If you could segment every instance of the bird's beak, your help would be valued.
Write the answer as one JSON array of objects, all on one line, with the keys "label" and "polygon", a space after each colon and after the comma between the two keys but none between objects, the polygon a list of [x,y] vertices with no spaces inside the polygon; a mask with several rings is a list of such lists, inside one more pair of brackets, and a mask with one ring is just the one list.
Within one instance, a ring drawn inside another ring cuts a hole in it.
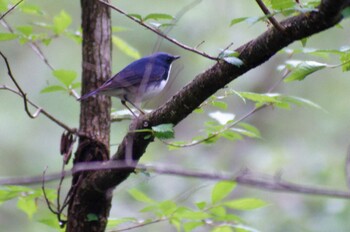
[{"label": "bird's beak", "polygon": [[180,56],[174,56],[174,60],[176,60],[180,58]]}]

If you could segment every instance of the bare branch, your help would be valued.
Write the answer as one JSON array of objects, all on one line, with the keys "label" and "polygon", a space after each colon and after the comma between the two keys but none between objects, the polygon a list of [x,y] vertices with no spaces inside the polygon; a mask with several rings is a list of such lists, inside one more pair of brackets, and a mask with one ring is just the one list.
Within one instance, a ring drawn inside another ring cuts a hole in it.
[{"label": "bare branch", "polygon": [[18,2],[10,8],[3,14],[0,16],[0,20],[1,20],[9,13],[16,8],[19,4],[23,2],[25,0],[21,0]]},{"label": "bare branch", "polygon": [[267,17],[270,22],[274,27],[280,31],[280,32],[285,33],[285,29],[272,15],[269,10],[261,0],[256,0],[257,3],[261,9]]},{"label": "bare branch", "polygon": [[102,0],[97,0],[101,3],[108,6],[109,7],[123,15],[142,26],[153,32],[167,40],[176,45],[184,49],[195,53],[212,60],[220,60],[216,57],[210,56],[210,55],[204,52],[203,52],[179,42],[176,40],[170,37],[158,30],[144,23],[136,18],[132,16],[131,16],[124,11]]},{"label": "bare branch", "polygon": [[[33,41],[34,42],[30,42],[26,44],[38,55],[40,59],[44,61],[45,64],[52,70],[54,70],[54,67],[50,64],[48,60],[42,51],[37,43]],[[9,32],[14,33],[14,31],[10,25],[4,20],[4,19],[0,21],[0,22]]]},{"label": "bare branch", "polygon": [[[176,167],[171,167],[167,165],[160,165],[129,163],[114,161],[108,161],[104,162],[84,162],[76,164],[72,170],[44,176],[46,181],[61,179],[62,175],[66,176],[87,171],[118,170],[123,170],[136,169],[141,171],[161,174],[210,180],[217,181],[225,180],[226,181],[233,181],[239,184],[253,188],[266,191],[303,194],[314,195],[337,198],[350,199],[350,191],[344,191],[318,187],[314,187],[307,185],[297,184],[277,178],[276,176],[254,173],[248,170],[244,170],[237,173],[211,172],[207,170],[200,171],[198,170],[188,170]],[[41,183],[43,176],[38,177],[6,179],[0,180],[0,185],[7,185],[30,184]]]},{"label": "bare branch", "polygon": [[[71,133],[79,135],[79,133],[76,128],[71,128],[59,120],[42,108],[37,105],[27,98],[25,98],[26,103],[30,103],[29,104],[37,109],[36,113],[38,113],[40,109],[40,113],[44,114],[45,116],[58,125]],[[0,85],[0,89],[7,90],[18,95],[19,96],[23,98],[23,97],[22,93],[4,85]],[[36,117],[39,115],[35,115]]]}]

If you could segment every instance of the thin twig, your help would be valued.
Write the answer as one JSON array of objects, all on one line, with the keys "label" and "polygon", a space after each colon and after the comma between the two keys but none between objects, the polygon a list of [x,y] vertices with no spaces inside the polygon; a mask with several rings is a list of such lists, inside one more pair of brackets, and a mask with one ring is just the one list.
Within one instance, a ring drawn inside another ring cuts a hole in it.
[{"label": "thin twig", "polygon": [[269,10],[261,0],[256,0],[257,3],[263,12],[267,17],[268,19],[275,28],[280,31],[280,32],[285,33],[285,29],[272,15]]},{"label": "thin twig", "polygon": [[270,105],[271,104],[265,104],[258,107],[255,107],[247,113],[237,120],[233,122],[230,124],[225,125],[225,127],[218,131],[213,133],[210,135],[202,139],[193,141],[189,143],[185,144],[178,144],[170,142],[165,141],[160,139],[160,141],[167,145],[180,148],[190,147],[203,143],[212,139],[218,136],[224,132],[232,128],[252,115],[256,112]]},{"label": "thin twig", "polygon": [[[129,163],[114,161],[100,162],[96,161],[96,162],[77,163],[72,170],[64,172],[65,177],[66,176],[86,171],[97,171],[115,169],[121,170],[134,168],[143,172],[148,172],[161,174],[212,180],[218,181],[219,180],[234,181],[239,184],[258,189],[268,191],[314,195],[329,197],[346,199],[350,199],[350,192],[346,191],[336,190],[318,187],[311,187],[307,185],[297,184],[283,180],[280,178],[276,179],[274,176],[258,174],[245,170],[235,174],[234,173],[212,172],[205,170],[201,171],[197,170],[189,170],[181,168],[159,165]],[[41,182],[42,176],[36,177],[17,178],[0,180],[0,185],[4,185],[32,184]],[[47,181],[60,179],[62,172],[49,175],[44,179]]]},{"label": "thin twig", "polygon": [[[171,22],[170,25],[172,26],[167,27],[163,34],[167,36],[174,27],[179,20],[190,10],[203,1],[201,0],[194,0],[194,1],[185,6],[176,13],[174,18]],[[157,51],[161,45],[163,40],[163,37],[159,36],[155,45],[153,49],[153,51]],[[198,46],[197,44],[197,46],[193,48],[197,50]]]},{"label": "thin twig", "polygon": [[184,49],[198,54],[209,59],[217,61],[220,60],[216,57],[210,56],[210,55],[204,52],[197,50],[182,43],[181,43],[174,39],[170,37],[169,37],[160,31],[144,23],[136,18],[132,16],[131,16],[122,10],[102,0],[97,0],[101,3],[109,7],[123,15],[142,26],[153,32],[167,40],[176,45]]},{"label": "thin twig", "polygon": [[5,12],[4,14],[0,16],[0,20],[1,20],[9,13],[16,8],[19,4],[23,2],[25,0],[21,0],[18,2]]},{"label": "thin twig", "polygon": [[167,218],[158,218],[160,219],[156,219],[152,221],[148,221],[144,223],[140,223],[140,224],[124,228],[116,230],[112,230],[109,232],[119,232],[126,231],[142,227],[153,224],[160,222],[170,220]]},{"label": "thin twig", "polygon": [[46,167],[43,172],[42,177],[42,190],[44,198],[49,209],[53,214],[58,215],[58,213],[54,208],[53,210],[52,205],[47,196],[45,188],[45,176],[47,169],[47,167]]},{"label": "thin twig", "polygon": [[[54,67],[49,63],[48,59],[47,59],[37,43],[33,41],[32,42],[28,42],[27,45],[38,55],[41,60],[43,60],[46,65],[52,70],[54,70]],[[10,25],[9,25],[4,19],[0,21],[1,23],[9,32],[14,33],[14,31]]]},{"label": "thin twig", "polygon": [[32,115],[29,110],[28,107],[26,93],[22,90],[20,86],[17,82],[13,75],[8,61],[5,55],[0,51],[0,54],[4,60],[6,65],[8,74],[10,78],[17,88],[20,93],[21,97],[23,98],[25,111],[30,118],[34,119],[40,113],[41,109],[39,107],[38,110],[35,114],[36,115]]},{"label": "thin twig", "polygon": [[[36,113],[40,112],[41,113],[61,127],[73,134],[80,135],[76,128],[71,128],[62,122],[60,121],[50,114],[45,110],[37,105],[27,98],[26,97],[26,102],[37,109]],[[23,96],[20,92],[13,89],[4,85],[0,85],[0,89],[7,90],[18,95],[23,98]],[[38,116],[37,114],[36,116]]]}]

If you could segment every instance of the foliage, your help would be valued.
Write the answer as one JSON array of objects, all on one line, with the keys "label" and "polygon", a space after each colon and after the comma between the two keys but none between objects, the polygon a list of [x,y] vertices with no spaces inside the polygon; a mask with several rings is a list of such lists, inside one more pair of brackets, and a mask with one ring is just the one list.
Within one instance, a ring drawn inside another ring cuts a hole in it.
[{"label": "foliage", "polygon": [[[196,202],[194,203],[194,207],[189,207],[179,204],[173,200],[169,200],[159,201],[152,199],[144,193],[134,188],[134,189],[129,190],[129,194],[137,201],[147,205],[139,211],[143,214],[150,215],[154,218],[144,219],[139,219],[131,217],[127,217],[119,219],[109,219],[108,227],[114,227],[121,228],[121,230],[131,229],[138,226],[147,225],[154,222],[167,221],[178,231],[184,231],[188,232],[200,227],[207,227],[211,229],[211,231],[223,231],[224,227],[226,231],[234,231],[238,230],[242,232],[247,231],[253,231],[255,230],[245,223],[237,214],[239,211],[246,210],[253,210],[263,207],[267,205],[264,201],[253,198],[238,198],[233,200],[227,199],[236,186],[235,182],[220,181],[214,185],[211,194],[211,200]],[[127,224],[128,226],[122,225]]]},{"label": "foliage", "polygon": [[[155,125],[149,129],[134,131],[147,134],[145,140],[152,136],[166,143],[169,150],[173,150],[203,144],[207,146],[213,146],[221,140],[225,140],[231,143],[248,138],[253,139],[260,139],[265,136],[254,123],[245,122],[245,119],[263,108],[268,107],[286,110],[290,110],[295,106],[301,106],[322,109],[318,104],[302,97],[279,93],[273,89],[262,92],[254,92],[250,90],[240,91],[227,86],[222,92],[212,96],[204,102],[195,112],[205,118],[199,131],[192,131],[196,135],[188,141],[182,141],[175,137],[174,124]],[[109,219],[108,226],[115,228],[135,227],[167,220],[178,231],[192,231],[198,228],[209,228],[213,231],[256,231],[251,225],[240,217],[241,211],[258,209],[267,205],[265,201],[256,197],[233,197],[233,193],[237,187],[237,183],[223,181],[216,183],[206,201],[193,202],[190,206],[177,202],[171,199],[163,200],[155,199],[146,193],[134,188],[128,191],[134,200],[146,205],[139,212],[144,215],[142,220],[136,217],[124,217],[116,219]],[[42,46],[46,48],[54,45],[53,41],[64,38],[80,46],[82,41],[80,28],[74,28],[73,24],[75,17],[63,9],[50,16],[42,6],[33,4],[28,1],[18,5],[18,12],[11,12],[17,15],[29,17],[31,21],[0,32],[0,43],[14,41],[21,45]],[[286,60],[276,68],[281,74],[280,79],[287,83],[295,81],[304,81],[309,78],[313,78],[323,71],[335,69],[340,69],[344,72],[350,71],[350,47],[344,47],[329,49],[318,49],[309,47],[306,37],[301,42],[302,48],[285,48],[278,54],[289,56]],[[38,215],[46,209],[39,207],[39,202],[45,202],[41,188],[32,188],[20,186],[5,186],[0,189],[0,204],[16,200],[18,209],[27,215],[30,220],[39,222],[61,231],[56,218],[53,214],[46,214],[45,218]],[[226,24],[232,28],[242,23],[254,24],[268,21],[268,17],[286,17],[302,13],[315,11],[319,1],[308,1],[301,3],[291,0],[265,0],[265,4],[271,9],[271,15],[252,16],[233,18]],[[39,92],[49,94],[57,92],[64,94],[74,95],[74,91],[80,88],[81,84],[78,80],[78,70],[52,69],[52,75],[48,81],[48,85]],[[143,23],[150,25],[158,30],[162,30],[175,25],[176,17],[166,13],[154,12],[147,14],[128,14]],[[112,40],[113,46],[127,56],[136,59],[141,58],[141,54],[132,41],[123,40],[122,33],[129,32],[129,28],[115,26],[113,30]],[[226,62],[238,68],[244,65],[244,61],[238,58],[240,54],[218,45],[216,50],[221,50],[217,58],[221,62]],[[233,97],[239,99],[247,106],[253,106],[252,110],[242,117],[238,117],[230,108],[230,102]],[[3,15],[16,2],[9,0],[0,0],[0,10]],[[56,190],[46,190],[47,200],[54,202],[57,198]],[[88,214],[87,221],[98,221],[98,215]],[[335,56],[338,64],[329,64],[329,58]],[[347,17],[348,11],[342,13]],[[175,139],[170,143],[168,139]]]}]

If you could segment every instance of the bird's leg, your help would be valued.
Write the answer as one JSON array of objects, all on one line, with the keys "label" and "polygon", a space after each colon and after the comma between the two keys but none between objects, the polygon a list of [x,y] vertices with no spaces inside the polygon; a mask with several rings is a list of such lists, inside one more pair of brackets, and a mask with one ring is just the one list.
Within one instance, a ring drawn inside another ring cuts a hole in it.
[{"label": "bird's leg", "polygon": [[135,114],[130,107],[128,107],[125,100],[121,100],[122,105],[123,105],[131,112],[133,116],[137,118],[137,114],[136,116]]},{"label": "bird's leg", "polygon": [[[125,103],[126,100],[128,102],[137,109],[141,114],[146,114],[137,106],[135,105],[137,104],[135,104],[131,101],[125,96],[124,97],[125,101],[123,102]],[[129,106],[128,108],[130,109]]]}]

